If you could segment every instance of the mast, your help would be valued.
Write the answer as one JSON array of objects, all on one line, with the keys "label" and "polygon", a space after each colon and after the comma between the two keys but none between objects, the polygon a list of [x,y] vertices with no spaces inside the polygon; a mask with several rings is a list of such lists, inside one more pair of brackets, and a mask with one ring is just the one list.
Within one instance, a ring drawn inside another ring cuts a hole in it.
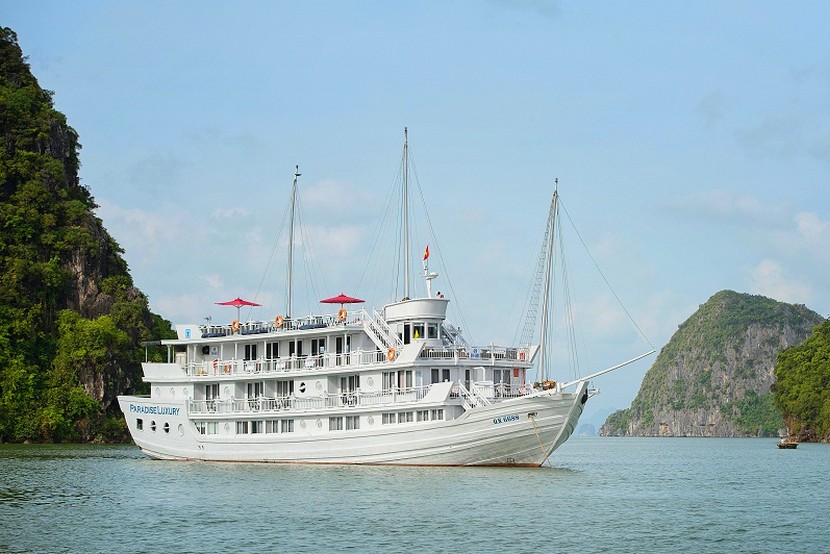
[{"label": "mast", "polygon": [[290,220],[289,233],[287,279],[287,294],[286,317],[290,319],[292,308],[292,290],[293,268],[294,223],[295,217],[295,206],[298,177],[301,175],[297,164],[295,171],[290,202],[290,209],[289,218]]},{"label": "mast", "polygon": [[549,315],[549,304],[554,243],[555,239],[554,235],[558,202],[558,177],[555,184],[548,221],[548,241],[546,247],[545,279],[540,336],[539,381],[547,380],[546,353],[547,331]]},{"label": "mast", "polygon": [[404,130],[405,141],[404,139],[403,160],[404,164],[403,177],[403,222],[404,244],[404,298],[409,299],[410,295],[409,270],[410,258],[409,231],[408,189],[408,132],[406,126]]}]

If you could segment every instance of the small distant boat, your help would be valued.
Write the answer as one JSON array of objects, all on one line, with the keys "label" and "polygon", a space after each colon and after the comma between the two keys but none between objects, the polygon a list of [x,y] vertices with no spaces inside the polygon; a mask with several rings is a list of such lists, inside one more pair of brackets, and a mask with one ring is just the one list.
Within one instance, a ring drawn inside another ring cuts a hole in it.
[{"label": "small distant boat", "polygon": [[782,438],[777,445],[779,449],[796,449],[798,445],[797,441],[788,437],[786,438]]}]

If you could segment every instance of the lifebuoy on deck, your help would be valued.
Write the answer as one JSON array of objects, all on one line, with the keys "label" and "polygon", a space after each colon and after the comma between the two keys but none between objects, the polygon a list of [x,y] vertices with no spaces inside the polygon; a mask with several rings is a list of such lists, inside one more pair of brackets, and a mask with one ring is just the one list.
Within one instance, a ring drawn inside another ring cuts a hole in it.
[{"label": "lifebuoy on deck", "polygon": [[347,311],[345,308],[341,308],[338,312],[338,320],[342,322],[346,320],[347,316]]},{"label": "lifebuoy on deck", "polygon": [[239,320],[233,320],[230,327],[234,333],[238,332],[240,328],[240,324]]},{"label": "lifebuoy on deck", "polygon": [[389,347],[386,354],[387,360],[391,362],[395,360],[396,355],[396,351],[394,347]]},{"label": "lifebuoy on deck", "polygon": [[225,365],[224,363],[224,373],[229,374],[231,373],[231,367],[230,363],[226,363]]},{"label": "lifebuoy on deck", "polygon": [[275,317],[274,321],[275,325],[278,329],[282,327],[285,321],[285,318],[281,315],[279,315]]},{"label": "lifebuoy on deck", "polygon": [[218,359],[214,359],[213,362],[213,367],[214,371],[218,369]]},{"label": "lifebuoy on deck", "polygon": [[519,354],[519,360],[521,361],[525,361],[526,357],[526,353],[524,351],[520,351]]}]

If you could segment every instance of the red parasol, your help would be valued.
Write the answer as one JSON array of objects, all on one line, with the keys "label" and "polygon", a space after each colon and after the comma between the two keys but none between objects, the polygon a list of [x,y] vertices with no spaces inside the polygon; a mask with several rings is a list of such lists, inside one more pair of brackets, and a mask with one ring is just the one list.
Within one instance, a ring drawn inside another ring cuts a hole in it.
[{"label": "red parasol", "polygon": [[344,304],[360,303],[364,303],[364,300],[348,296],[342,293],[339,295],[334,297],[321,300],[320,303],[335,304],[341,304],[341,306]]},{"label": "red parasol", "polygon": [[238,297],[232,300],[224,302],[218,302],[215,304],[226,306],[232,306],[237,308],[237,321],[241,320],[240,319],[240,310],[241,306],[262,306],[260,304],[242,299]]}]

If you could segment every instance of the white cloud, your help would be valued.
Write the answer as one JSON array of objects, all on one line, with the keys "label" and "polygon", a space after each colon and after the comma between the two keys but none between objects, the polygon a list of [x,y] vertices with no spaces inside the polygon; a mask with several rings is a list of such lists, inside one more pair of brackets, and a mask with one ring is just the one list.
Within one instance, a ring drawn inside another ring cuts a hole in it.
[{"label": "white cloud", "polygon": [[787,221],[788,215],[782,206],[763,202],[753,196],[725,190],[712,190],[703,193],[682,197],[677,197],[666,202],[666,206],[671,210],[689,217],[702,217],[717,223],[753,225],[768,227],[772,224],[780,225]]},{"label": "white cloud", "polygon": [[214,209],[211,213],[211,217],[214,219],[231,219],[239,217],[240,218],[250,215],[250,211],[246,208],[237,206],[235,207],[220,208]]},{"label": "white cloud", "polygon": [[215,274],[204,275],[200,277],[208,286],[212,288],[217,289],[224,287],[224,281],[222,275],[214,273]]},{"label": "white cloud", "polygon": [[768,259],[764,259],[756,266],[749,270],[750,286],[750,292],[772,298],[776,300],[792,303],[807,304],[811,295],[811,287],[807,284],[798,280],[790,275],[778,262]]},{"label": "white cloud", "polygon": [[800,237],[812,243],[825,247],[830,239],[830,222],[821,220],[817,214],[810,212],[802,212],[795,215],[795,220]]}]

